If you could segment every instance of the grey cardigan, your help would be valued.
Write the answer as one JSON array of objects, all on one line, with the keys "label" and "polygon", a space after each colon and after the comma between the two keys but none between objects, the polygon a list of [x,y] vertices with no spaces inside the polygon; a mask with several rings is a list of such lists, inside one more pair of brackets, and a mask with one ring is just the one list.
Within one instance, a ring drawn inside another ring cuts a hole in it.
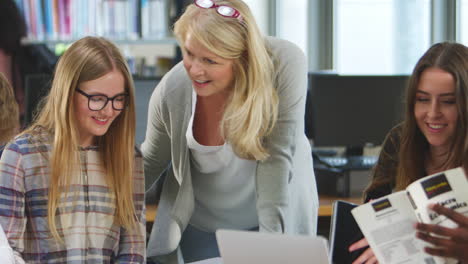
[{"label": "grey cardigan", "polygon": [[[315,177],[313,169],[310,145],[304,133],[304,116],[307,87],[307,64],[304,53],[296,46],[288,41],[267,37],[266,41],[271,50],[277,72],[275,83],[279,96],[279,113],[278,120],[273,132],[265,140],[265,145],[271,156],[263,162],[257,162],[256,175],[256,204],[259,221],[260,232],[280,232],[285,233],[315,235],[318,211],[318,198]],[[157,179],[167,168],[167,175],[162,187],[162,191],[159,202],[157,216],[149,239],[147,255],[150,257],[175,254],[183,232],[188,224],[194,209],[194,197],[191,174],[189,152],[185,135],[191,115],[192,84],[181,62],[165,75],[153,93],[150,100],[146,138],[142,145],[146,178]],[[154,194],[157,185],[147,182],[147,186],[151,186],[146,194],[150,196]]]}]

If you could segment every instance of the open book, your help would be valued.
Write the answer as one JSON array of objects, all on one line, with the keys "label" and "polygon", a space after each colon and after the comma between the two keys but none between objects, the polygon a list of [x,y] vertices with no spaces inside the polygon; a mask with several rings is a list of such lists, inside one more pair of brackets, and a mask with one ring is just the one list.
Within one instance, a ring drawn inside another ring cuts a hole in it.
[{"label": "open book", "polygon": [[412,226],[416,221],[442,225],[448,227],[455,227],[456,223],[444,216],[439,215],[427,208],[428,204],[439,203],[460,213],[468,216],[468,181],[462,168],[457,168],[422,178],[410,184],[405,190],[396,192],[354,208],[352,213],[380,264],[399,263],[422,263],[426,264],[457,263],[452,259],[445,259],[428,255],[422,250],[427,243],[415,237],[416,229]]}]

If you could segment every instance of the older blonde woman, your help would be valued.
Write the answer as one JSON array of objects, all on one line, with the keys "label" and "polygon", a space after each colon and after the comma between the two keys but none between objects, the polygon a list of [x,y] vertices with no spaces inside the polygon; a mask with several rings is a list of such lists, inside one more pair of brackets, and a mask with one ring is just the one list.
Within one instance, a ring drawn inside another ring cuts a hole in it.
[{"label": "older blonde woman", "polygon": [[[148,179],[157,178],[162,172],[167,171],[162,187],[157,216],[148,245],[148,255],[163,263],[190,262],[219,256],[214,233],[219,228],[312,235],[316,232],[318,201],[310,147],[304,132],[304,114],[306,91],[307,66],[305,56],[298,47],[287,41],[262,36],[247,5],[241,0],[218,1],[198,0],[189,6],[175,25],[175,33],[183,52],[183,61],[166,74],[154,92],[150,102],[147,132],[142,148],[145,161],[145,174]],[[157,182],[146,194],[152,196],[157,188]]]}]

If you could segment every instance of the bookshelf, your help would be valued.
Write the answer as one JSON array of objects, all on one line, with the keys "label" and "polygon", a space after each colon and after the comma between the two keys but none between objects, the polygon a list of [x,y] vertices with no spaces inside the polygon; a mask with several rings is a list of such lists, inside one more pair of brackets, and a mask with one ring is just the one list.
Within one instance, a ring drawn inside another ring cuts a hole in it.
[{"label": "bookshelf", "polygon": [[182,10],[183,1],[163,0],[15,0],[25,20],[27,28],[27,37],[23,40],[23,44],[44,44],[53,45],[61,43],[70,43],[85,36],[100,36],[108,38],[118,44],[148,44],[152,45],[167,44],[176,44],[175,39],[171,36],[169,27]]},{"label": "bookshelf", "polygon": [[[165,38],[153,39],[114,39],[110,38],[112,42],[118,45],[176,45],[178,44],[175,38],[171,37],[163,37]],[[35,44],[45,44],[54,46],[60,44],[70,44],[78,40],[80,38],[73,38],[62,40],[45,40],[31,39],[27,38],[22,40],[22,44],[26,45]]]},{"label": "bookshelf", "polygon": [[[183,0],[15,0],[18,7],[24,18],[27,28],[27,36],[22,41],[22,45],[37,45],[44,44],[57,55],[61,55],[68,45],[85,36],[101,36],[110,40],[120,47],[129,64],[132,74],[152,78],[159,77],[167,71],[170,67],[181,59],[180,53],[177,42],[171,33],[171,27],[189,1]],[[167,60],[173,60],[168,65]]]}]

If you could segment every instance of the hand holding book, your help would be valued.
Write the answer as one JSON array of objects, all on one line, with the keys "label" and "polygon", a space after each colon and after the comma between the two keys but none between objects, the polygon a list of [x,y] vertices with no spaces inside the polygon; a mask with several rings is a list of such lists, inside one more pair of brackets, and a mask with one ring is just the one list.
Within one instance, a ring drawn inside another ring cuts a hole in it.
[{"label": "hand holding book", "polygon": [[[464,263],[468,263],[468,217],[453,210],[445,207],[439,204],[429,204],[429,209],[440,215],[443,215],[450,219],[458,225],[458,227],[452,228],[443,227],[438,225],[420,223],[416,223],[415,227],[418,231],[416,235],[419,239],[424,240],[435,247],[425,247],[424,251],[430,255],[454,258]],[[437,235],[438,236],[431,235],[430,233]]]},{"label": "hand holding book", "polygon": [[368,247],[358,258],[354,260],[352,264],[371,263],[377,263],[377,259],[372,250],[369,246],[369,244],[366,238],[364,238],[354,243],[349,247],[349,251],[352,252],[363,248]]},{"label": "hand holding book", "polygon": [[[463,169],[457,168],[425,177],[410,184],[405,190],[393,193],[355,208],[352,213],[375,255],[380,263],[425,263],[429,264],[440,263],[454,263],[458,260],[465,260],[464,255],[468,250],[468,182]],[[431,235],[419,233],[418,237],[426,238],[421,240],[416,238],[416,231],[414,227],[416,222],[422,222],[426,225],[416,225],[423,231],[430,231]],[[367,258],[373,258],[370,254]]]}]

